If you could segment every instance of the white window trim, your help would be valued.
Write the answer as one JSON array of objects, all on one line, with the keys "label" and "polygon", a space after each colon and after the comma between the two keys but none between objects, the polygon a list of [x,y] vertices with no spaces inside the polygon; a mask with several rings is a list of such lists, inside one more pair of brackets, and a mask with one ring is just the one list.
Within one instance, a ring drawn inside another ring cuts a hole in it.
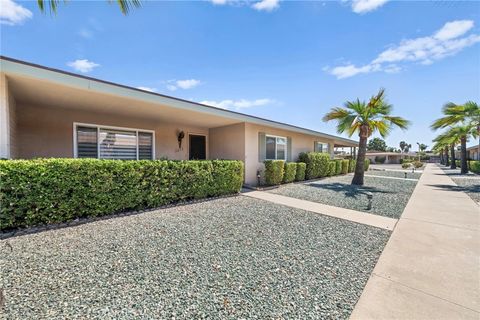
[{"label": "white window trim", "polygon": [[[277,140],[275,140],[275,159],[270,159],[266,157],[266,150],[265,153],[266,160],[282,160],[287,161],[288,157],[288,138],[283,136],[279,136],[267,134],[265,136],[265,139],[269,138],[267,137],[276,138],[274,139],[279,138],[285,139],[285,158],[283,159],[277,159]],[[265,149],[266,147],[266,140],[265,142]]]},{"label": "white window trim", "polygon": [[[320,151],[320,153],[330,153],[330,143],[321,141],[316,141],[314,142],[318,145],[322,145],[322,151]],[[326,145],[327,146],[326,151],[323,150],[323,145]],[[315,151],[313,152],[318,152],[318,151],[313,150]]]},{"label": "white window trim", "polygon": [[77,122],[73,122],[73,138],[74,158],[78,158],[77,131],[77,126],[95,128],[97,129],[97,159],[101,159],[100,156],[100,144],[98,140],[99,138],[100,129],[124,130],[125,131],[136,132],[136,155],[138,160],[139,156],[138,143],[138,133],[141,132],[152,133],[152,160],[155,160],[156,156],[155,155],[155,131],[153,130],[142,129],[125,127],[111,126]]}]

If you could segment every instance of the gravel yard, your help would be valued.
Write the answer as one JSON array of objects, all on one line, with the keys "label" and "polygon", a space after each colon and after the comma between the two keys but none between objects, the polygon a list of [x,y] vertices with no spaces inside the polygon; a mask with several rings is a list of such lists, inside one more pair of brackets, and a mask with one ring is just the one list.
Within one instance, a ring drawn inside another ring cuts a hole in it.
[{"label": "gravel yard", "polygon": [[175,318],[179,319],[208,318],[212,319],[239,318],[259,319],[270,318],[348,318],[368,279],[379,256],[390,235],[387,231],[254,199],[238,196],[107,220],[0,241],[1,286],[4,290],[5,304],[2,311],[6,318],[36,319],[77,318],[123,319],[140,318]]},{"label": "gravel yard", "polygon": [[465,178],[459,178],[451,177],[452,179],[458,186],[455,190],[466,192],[472,199],[478,203],[480,203],[480,175],[479,177]]},{"label": "gravel yard", "polygon": [[[282,186],[269,192],[300,199],[366,212],[394,218],[400,217],[416,185],[417,181],[391,179],[372,177],[365,177],[365,186],[355,186],[351,185],[352,175],[331,177],[316,181],[297,184],[290,184]],[[368,200],[365,192],[371,192],[373,195],[372,210],[367,210]]]},{"label": "gravel yard", "polygon": [[410,170],[398,171],[392,171],[374,170],[370,170],[365,172],[366,176],[367,175],[386,176],[391,177],[405,178],[405,171],[407,174],[407,178],[412,179],[419,179],[422,173],[417,172],[413,173],[411,169]]}]

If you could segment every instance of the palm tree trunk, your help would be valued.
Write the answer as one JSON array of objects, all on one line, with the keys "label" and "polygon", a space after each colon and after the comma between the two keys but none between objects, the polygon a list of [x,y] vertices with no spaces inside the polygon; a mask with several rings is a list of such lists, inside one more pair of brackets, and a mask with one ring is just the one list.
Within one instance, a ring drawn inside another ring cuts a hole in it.
[{"label": "palm tree trunk", "polygon": [[364,183],[364,165],[367,145],[368,129],[368,127],[361,126],[359,135],[360,137],[359,146],[356,165],[354,176],[351,183],[353,185],[363,185]]},{"label": "palm tree trunk", "polygon": [[444,151],[440,152],[439,156],[440,158],[440,164],[444,165],[444,156],[443,152]]},{"label": "palm tree trunk", "polygon": [[460,140],[461,140],[461,174],[466,174],[468,173],[467,156],[466,139],[467,140],[466,136],[462,136]]},{"label": "palm tree trunk", "polygon": [[449,160],[449,153],[448,155],[449,150],[447,146],[446,145],[444,149],[445,157],[445,166],[449,166],[450,165]]},{"label": "palm tree trunk", "polygon": [[451,158],[451,163],[450,168],[452,169],[456,169],[456,165],[455,150],[455,144],[451,144],[450,148]]}]

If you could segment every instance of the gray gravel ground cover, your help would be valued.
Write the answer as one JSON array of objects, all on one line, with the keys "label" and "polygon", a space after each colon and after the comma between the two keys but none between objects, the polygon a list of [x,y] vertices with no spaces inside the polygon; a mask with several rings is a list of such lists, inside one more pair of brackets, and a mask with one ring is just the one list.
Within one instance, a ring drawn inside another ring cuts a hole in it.
[{"label": "gray gravel ground cover", "polygon": [[452,180],[456,183],[458,187],[454,188],[454,190],[462,191],[467,193],[472,199],[478,203],[480,203],[480,177],[478,178],[458,178],[452,177]]},{"label": "gray gravel ground cover", "polygon": [[388,239],[390,232],[372,227],[345,221],[242,196],[238,196],[91,223],[78,226],[7,239],[0,242],[1,285],[4,289],[5,305],[1,311],[6,318],[33,319],[95,318],[104,319],[159,318],[196,319],[200,318],[221,319],[231,318],[266,319],[348,318],[366,283],[380,254]]},{"label": "gray gravel ground cover", "polygon": [[407,174],[407,178],[414,179],[419,179],[422,173],[417,172],[413,173],[412,174],[412,170],[396,171],[373,170],[370,170],[365,172],[366,175],[370,175],[383,176],[393,177],[404,178],[405,176],[405,171]]},{"label": "gray gravel ground cover", "polygon": [[[395,218],[399,218],[403,211],[418,181],[379,178],[366,176],[364,182],[364,186],[357,186],[351,185],[352,175],[345,176],[336,176],[316,181],[297,184],[290,184],[282,186],[269,192],[291,197],[325,204],[359,211],[363,211],[374,214]],[[367,210],[368,201],[366,193],[370,191],[373,195],[372,206],[372,210]]]}]

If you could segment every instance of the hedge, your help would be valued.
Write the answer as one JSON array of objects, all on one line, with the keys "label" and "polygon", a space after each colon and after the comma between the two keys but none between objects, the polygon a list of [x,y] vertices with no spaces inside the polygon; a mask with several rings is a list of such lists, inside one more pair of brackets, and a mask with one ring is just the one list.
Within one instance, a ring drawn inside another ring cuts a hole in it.
[{"label": "hedge", "polygon": [[264,161],[265,169],[265,184],[268,185],[278,185],[282,183],[284,174],[284,160],[266,160]]},{"label": "hedge", "polygon": [[336,173],[336,165],[335,161],[330,161],[329,163],[328,176],[334,176]]},{"label": "hedge", "polygon": [[284,166],[284,171],[283,182],[285,183],[289,183],[294,181],[296,176],[297,167],[297,163],[291,162],[286,162]]},{"label": "hedge", "polygon": [[299,162],[303,162],[306,163],[306,179],[313,179],[327,176],[329,171],[330,155],[326,153],[310,152],[306,153],[300,153],[299,158]]},{"label": "hedge", "polygon": [[349,160],[341,160],[342,165],[341,168],[341,173],[343,174],[347,174],[349,171]]},{"label": "hedge", "polygon": [[230,194],[239,192],[243,182],[243,163],[239,161],[214,160],[210,161],[167,161],[153,160],[133,161],[82,159],[37,159],[35,160],[10,160],[0,161],[0,230],[44,224],[65,222],[78,218],[102,216],[126,211],[158,207],[167,204],[185,200]]},{"label": "hedge", "polygon": [[475,173],[480,174],[480,161],[469,161],[469,167],[470,171]]},{"label": "hedge", "polygon": [[366,159],[364,165],[364,170],[367,171],[368,171],[370,163],[370,160],[368,159]]},{"label": "hedge", "polygon": [[348,172],[351,173],[355,171],[356,164],[356,160],[352,159],[349,160]]},{"label": "hedge", "polygon": [[301,162],[296,163],[297,166],[296,171],[295,181],[301,181],[305,180],[306,164]]},{"label": "hedge", "polygon": [[335,175],[340,175],[342,172],[342,160],[334,160],[335,162]]}]

